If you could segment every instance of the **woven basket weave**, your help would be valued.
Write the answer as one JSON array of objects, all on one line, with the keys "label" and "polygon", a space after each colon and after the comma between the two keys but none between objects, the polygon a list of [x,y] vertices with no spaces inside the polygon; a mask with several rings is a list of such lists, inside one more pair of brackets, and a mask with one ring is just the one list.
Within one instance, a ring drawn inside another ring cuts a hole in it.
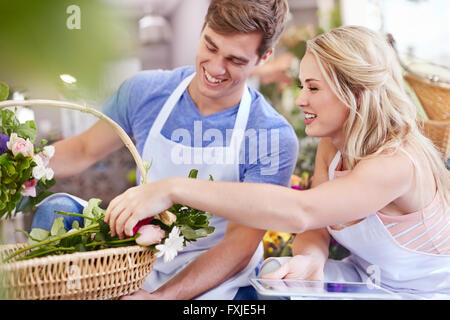
[{"label": "woven basket weave", "polygon": [[443,154],[446,158],[450,157],[450,86],[434,83],[416,76],[407,73],[404,78],[414,91],[427,115],[430,120],[425,120],[422,122],[422,126],[424,134],[433,141],[433,142]]},{"label": "woven basket weave", "polygon": [[[141,287],[145,279],[151,271],[155,260],[155,255],[151,250],[138,246],[128,246],[130,247],[110,248],[101,250],[43,257],[28,260],[7,262],[0,267],[0,299],[22,299],[33,300],[37,299],[68,300],[114,299],[136,291]],[[13,252],[26,246],[26,242],[22,244],[3,245],[0,250],[0,255],[3,259]]]},{"label": "woven basket weave", "polygon": [[[25,252],[5,263],[0,264],[0,299],[24,299],[31,300],[42,299],[63,300],[115,299],[138,290],[152,269],[156,258],[154,252],[149,249],[135,245],[126,247],[112,248],[93,251],[50,256],[19,261],[15,259],[28,254]],[[133,156],[144,183],[146,182],[146,171],[138,152],[131,140],[121,127],[112,120],[93,108],[63,101],[43,100],[26,100],[19,103],[23,106],[40,106],[71,109],[91,114],[108,123],[119,136]],[[12,253],[25,247],[26,243],[0,245],[0,262]],[[0,109],[17,105],[17,101],[1,101]]]}]

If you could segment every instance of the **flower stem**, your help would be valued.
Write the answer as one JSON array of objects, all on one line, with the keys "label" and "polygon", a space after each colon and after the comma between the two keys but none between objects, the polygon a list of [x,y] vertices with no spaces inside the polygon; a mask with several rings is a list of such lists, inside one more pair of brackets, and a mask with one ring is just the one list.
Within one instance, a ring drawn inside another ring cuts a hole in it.
[{"label": "flower stem", "polygon": [[50,253],[58,251],[75,251],[75,247],[66,247],[68,248],[60,247],[61,248],[54,247],[54,248],[33,254],[34,253],[31,253],[25,257],[17,258],[16,261],[19,261],[32,258],[38,257]]},{"label": "flower stem", "polygon": [[136,235],[130,238],[123,239],[119,240],[103,241],[92,242],[85,245],[85,247],[89,247],[93,246],[106,244],[107,245],[113,245],[127,243],[133,241],[135,241],[139,234],[136,234]]},{"label": "flower stem", "polygon": [[88,219],[93,221],[97,221],[96,219],[82,214],[72,213],[65,212],[61,211],[55,210],[55,214],[56,213],[69,216],[74,216],[83,218]]},{"label": "flower stem", "polygon": [[49,244],[72,236],[85,233],[87,231],[92,230],[99,227],[99,223],[95,223],[87,227],[86,227],[70,233],[66,233],[63,235],[45,240],[21,249],[15,252],[3,260],[4,263],[8,261],[14,257],[28,250],[34,249],[34,248]]}]

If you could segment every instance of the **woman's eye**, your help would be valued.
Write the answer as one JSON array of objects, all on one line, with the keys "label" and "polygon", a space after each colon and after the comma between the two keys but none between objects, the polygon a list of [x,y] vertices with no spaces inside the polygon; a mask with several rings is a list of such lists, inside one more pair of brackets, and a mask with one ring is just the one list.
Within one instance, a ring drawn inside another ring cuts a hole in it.
[{"label": "woman's eye", "polygon": [[311,91],[317,91],[318,89],[319,88],[312,87],[307,88]]}]

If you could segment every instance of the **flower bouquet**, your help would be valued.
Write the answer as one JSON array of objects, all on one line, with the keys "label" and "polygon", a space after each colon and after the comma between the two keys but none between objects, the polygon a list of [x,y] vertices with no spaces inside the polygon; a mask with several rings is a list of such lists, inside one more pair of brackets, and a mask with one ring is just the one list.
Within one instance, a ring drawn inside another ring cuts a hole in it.
[{"label": "flower bouquet", "polygon": [[26,211],[52,193],[45,191],[54,184],[53,171],[48,165],[50,159],[54,153],[54,146],[45,146],[46,141],[42,140],[39,145],[35,145],[37,135],[35,122],[31,120],[21,124],[12,110],[2,109],[0,115],[0,218],[6,215],[7,218],[12,216],[16,211]]}]

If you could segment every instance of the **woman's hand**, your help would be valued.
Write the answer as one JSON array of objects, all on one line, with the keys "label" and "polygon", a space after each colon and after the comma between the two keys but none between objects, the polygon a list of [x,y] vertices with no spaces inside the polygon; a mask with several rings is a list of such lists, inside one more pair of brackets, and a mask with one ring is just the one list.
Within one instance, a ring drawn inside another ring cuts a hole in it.
[{"label": "woman's hand", "polygon": [[111,236],[118,235],[122,240],[124,233],[128,236],[132,236],[133,232],[133,227],[140,221],[146,218],[151,217],[160,213],[171,207],[173,203],[170,196],[172,183],[172,179],[168,179],[146,184],[130,188],[126,191],[112,200],[105,212],[105,222],[109,223],[111,231]]},{"label": "woman's hand", "polygon": [[262,279],[285,279],[308,280],[316,280],[323,281],[324,277],[324,264],[321,260],[309,255],[296,255],[290,259],[278,269],[274,271],[261,276]]}]

